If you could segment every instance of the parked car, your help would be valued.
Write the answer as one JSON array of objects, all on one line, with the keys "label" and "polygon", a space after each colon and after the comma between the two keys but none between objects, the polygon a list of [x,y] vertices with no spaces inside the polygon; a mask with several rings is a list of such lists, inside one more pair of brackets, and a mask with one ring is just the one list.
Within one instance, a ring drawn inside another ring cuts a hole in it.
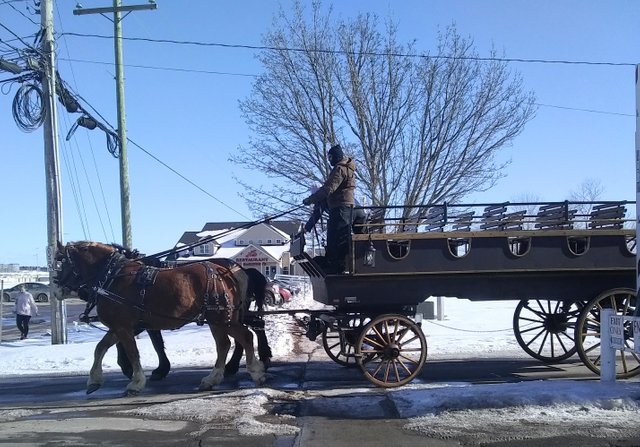
[{"label": "parked car", "polygon": [[290,301],[292,297],[291,293],[284,285],[277,281],[272,281],[268,284],[275,295],[279,295],[281,298],[281,302],[285,303]]},{"label": "parked car", "polygon": [[283,302],[282,298],[278,292],[273,290],[272,286],[268,285],[265,291],[265,304],[268,306],[280,306]]},{"label": "parked car", "polygon": [[25,286],[27,292],[31,293],[33,297],[36,302],[49,302],[49,291],[50,293],[49,285],[41,283],[35,282],[25,282],[4,290],[3,297],[4,302],[11,302],[15,301],[17,295],[20,291],[20,286]]}]

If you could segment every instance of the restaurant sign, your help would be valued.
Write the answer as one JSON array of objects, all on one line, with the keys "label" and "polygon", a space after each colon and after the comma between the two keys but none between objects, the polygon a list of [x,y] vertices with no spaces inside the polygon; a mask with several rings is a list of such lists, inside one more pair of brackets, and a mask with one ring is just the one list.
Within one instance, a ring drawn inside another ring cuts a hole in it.
[{"label": "restaurant sign", "polygon": [[274,261],[263,253],[254,248],[248,251],[243,252],[237,257],[234,260],[239,263],[244,265],[255,264],[259,264],[267,262],[271,262]]}]

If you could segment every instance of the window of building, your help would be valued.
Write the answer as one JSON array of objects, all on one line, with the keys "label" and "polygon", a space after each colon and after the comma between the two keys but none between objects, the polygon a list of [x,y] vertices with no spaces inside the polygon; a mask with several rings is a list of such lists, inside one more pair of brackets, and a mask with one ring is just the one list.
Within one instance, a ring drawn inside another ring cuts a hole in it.
[{"label": "window of building", "polygon": [[273,243],[272,239],[267,239],[267,244],[272,244]]},{"label": "window of building", "polygon": [[276,239],[276,244],[282,244],[282,240],[280,239]]},{"label": "window of building", "polygon": [[239,239],[238,241],[238,245],[245,245],[245,241],[243,239]]},{"label": "window of building", "polygon": [[212,248],[210,244],[204,244],[196,247],[195,252],[198,255],[211,255],[212,253]]}]

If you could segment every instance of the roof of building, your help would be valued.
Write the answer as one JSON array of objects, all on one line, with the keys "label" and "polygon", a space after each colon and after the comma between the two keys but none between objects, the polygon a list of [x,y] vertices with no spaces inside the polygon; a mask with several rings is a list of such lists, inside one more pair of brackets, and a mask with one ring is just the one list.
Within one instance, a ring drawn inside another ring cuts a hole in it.
[{"label": "roof of building", "polygon": [[[273,220],[264,222],[274,227],[289,236],[296,234],[300,231],[302,223],[300,220]],[[201,231],[212,231],[236,228],[243,228],[247,229],[251,227],[254,222],[209,222],[204,225]]]},{"label": "roof of building", "polygon": [[179,247],[184,245],[188,245],[199,241],[201,239],[198,235],[199,232],[195,231],[187,231],[182,235],[175,247]]},{"label": "roof of building", "polygon": [[[216,251],[215,257],[233,258],[248,246],[240,246],[235,244],[235,240],[254,226],[249,222],[210,222],[205,224],[201,231],[189,231],[184,233],[174,248],[179,250],[182,247],[196,243],[207,237],[214,237],[212,242],[219,247]],[[289,221],[270,221],[260,223],[271,226],[277,233],[282,235],[286,243],[290,236],[300,231],[301,222],[298,220],[291,220]],[[280,259],[283,253],[289,250],[289,243],[274,245],[259,245],[260,249],[266,252],[276,260]],[[190,252],[189,257],[193,260],[200,258],[204,259],[210,257],[209,255],[196,256]],[[172,253],[166,258],[169,260],[175,260],[180,258],[179,253]],[[219,233],[220,237],[215,237]]]}]

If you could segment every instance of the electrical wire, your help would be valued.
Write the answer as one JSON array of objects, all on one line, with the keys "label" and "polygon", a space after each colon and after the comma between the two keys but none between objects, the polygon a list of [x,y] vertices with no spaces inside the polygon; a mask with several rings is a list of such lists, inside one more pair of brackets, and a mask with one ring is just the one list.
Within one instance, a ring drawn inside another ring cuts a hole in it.
[{"label": "electrical wire", "polygon": [[[243,73],[226,72],[207,70],[193,69],[189,69],[177,67],[168,67],[144,65],[132,64],[123,64],[124,67],[131,68],[136,68],[154,70],[169,71],[189,73],[193,73],[217,75],[235,76],[257,78],[259,75]],[[114,62],[106,62],[78,59],[62,58],[58,58],[58,60],[62,60],[70,62],[85,63],[93,64],[115,66]]]},{"label": "electrical wire", "polygon": [[25,132],[32,132],[38,128],[43,124],[45,117],[45,112],[44,105],[46,99],[40,87],[34,83],[25,83],[17,91],[12,104],[12,111],[14,120],[20,129]]},{"label": "electrical wire", "polygon": [[147,155],[163,166],[205,194],[222,205],[246,219],[251,219],[232,207],[216,197],[212,194],[207,191],[167,164],[165,163],[138,144],[127,137],[127,141],[128,141]]},{"label": "electrical wire", "polygon": [[31,19],[33,18],[29,17],[26,15],[21,11],[16,8],[13,4],[9,3],[2,3],[7,5],[17,12],[17,13],[21,15],[33,24],[38,26],[41,24]]},{"label": "electrical wire", "polygon": [[[487,62],[508,62],[554,64],[583,65],[636,67],[636,63],[618,62],[588,61],[555,60],[543,59],[507,58],[491,57],[469,56],[453,56],[404,53],[352,52],[348,52],[340,50],[279,47],[259,45],[237,44],[230,44],[214,42],[190,41],[183,41],[168,39],[156,39],[136,37],[122,37],[122,40],[156,43],[212,47],[239,49],[278,51],[284,51],[304,53],[312,52],[326,54],[373,56],[378,57],[389,57],[420,58],[454,60],[469,60]],[[76,37],[87,37],[113,40],[113,36],[83,33],[62,33],[64,35]]]}]

